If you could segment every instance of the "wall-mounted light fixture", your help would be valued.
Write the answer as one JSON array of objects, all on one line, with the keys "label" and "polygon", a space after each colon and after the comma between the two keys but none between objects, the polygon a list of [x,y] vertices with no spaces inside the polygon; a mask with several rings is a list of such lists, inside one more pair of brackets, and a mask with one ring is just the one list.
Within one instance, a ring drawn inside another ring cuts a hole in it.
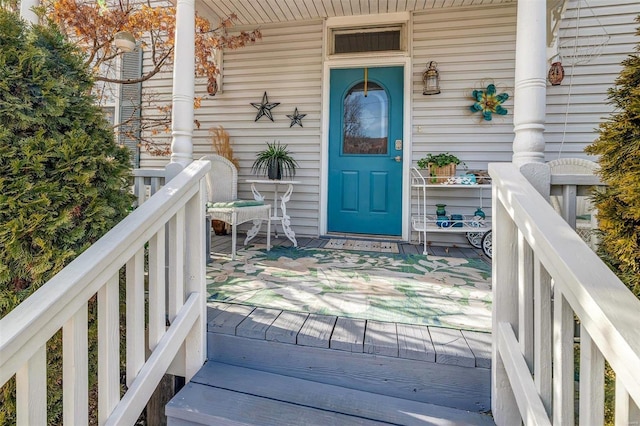
[{"label": "wall-mounted light fixture", "polygon": [[423,95],[440,94],[439,79],[439,73],[437,69],[437,63],[434,61],[430,61],[427,70],[423,73],[423,77],[422,79],[424,88],[423,91]]},{"label": "wall-mounted light fixture", "polygon": [[114,43],[121,51],[126,53],[134,50],[136,46],[136,42],[134,36],[130,32],[126,31],[120,31],[114,35]]}]

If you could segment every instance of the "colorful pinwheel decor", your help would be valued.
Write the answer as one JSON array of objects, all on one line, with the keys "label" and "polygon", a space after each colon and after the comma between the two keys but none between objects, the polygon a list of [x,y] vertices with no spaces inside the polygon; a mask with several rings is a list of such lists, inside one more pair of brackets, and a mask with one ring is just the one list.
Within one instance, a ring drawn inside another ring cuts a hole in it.
[{"label": "colorful pinwheel decor", "polygon": [[472,96],[476,102],[469,108],[473,112],[481,112],[484,120],[487,121],[492,121],[492,114],[505,115],[507,114],[507,110],[500,105],[510,97],[507,93],[496,94],[496,88],[494,84],[489,84],[485,90],[473,90]]}]

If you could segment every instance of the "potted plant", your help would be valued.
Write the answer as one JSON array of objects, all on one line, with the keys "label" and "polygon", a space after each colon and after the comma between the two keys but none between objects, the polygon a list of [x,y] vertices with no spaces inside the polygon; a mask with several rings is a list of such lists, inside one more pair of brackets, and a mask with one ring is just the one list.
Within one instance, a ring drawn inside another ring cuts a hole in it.
[{"label": "potted plant", "polygon": [[420,169],[428,170],[428,175],[432,178],[429,180],[433,183],[439,183],[446,182],[449,177],[455,176],[456,168],[457,165],[461,164],[461,160],[456,156],[447,152],[448,153],[434,154],[430,153],[417,161],[417,167]]},{"label": "potted plant", "polygon": [[268,179],[280,180],[283,175],[291,177],[295,176],[296,168],[298,164],[291,156],[286,145],[282,145],[278,142],[271,143],[267,142],[267,148],[257,153],[257,157],[252,166],[252,171],[257,174],[268,175]]}]

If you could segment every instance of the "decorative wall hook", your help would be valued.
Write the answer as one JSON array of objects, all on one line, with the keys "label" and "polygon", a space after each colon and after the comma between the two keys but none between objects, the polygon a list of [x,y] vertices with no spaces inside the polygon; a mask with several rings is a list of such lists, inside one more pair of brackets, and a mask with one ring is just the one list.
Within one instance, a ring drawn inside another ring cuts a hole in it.
[{"label": "decorative wall hook", "polygon": [[257,122],[261,117],[265,116],[269,118],[273,122],[274,120],[272,115],[271,110],[281,103],[269,103],[267,93],[265,90],[261,103],[251,103],[252,106],[258,110],[258,112],[254,121]]},{"label": "decorative wall hook", "polygon": [[290,128],[297,124],[301,127],[303,127],[301,120],[308,114],[299,114],[298,109],[296,106],[294,113],[294,114],[290,115],[286,115],[291,121]]},{"label": "decorative wall hook", "polygon": [[548,80],[553,86],[560,85],[564,77],[564,69],[560,61],[551,64],[550,69],[548,73]]},{"label": "decorative wall hook", "polygon": [[437,64],[434,60],[428,63],[428,68],[423,74],[422,81],[423,79],[423,95],[431,95],[440,93],[439,80],[439,73],[437,69]]},{"label": "decorative wall hook", "polygon": [[500,105],[510,97],[507,93],[496,94],[496,88],[494,84],[489,84],[485,90],[473,90],[472,96],[476,102],[469,108],[473,112],[481,112],[484,120],[487,121],[492,121],[492,114],[505,115],[507,114],[507,110]]}]

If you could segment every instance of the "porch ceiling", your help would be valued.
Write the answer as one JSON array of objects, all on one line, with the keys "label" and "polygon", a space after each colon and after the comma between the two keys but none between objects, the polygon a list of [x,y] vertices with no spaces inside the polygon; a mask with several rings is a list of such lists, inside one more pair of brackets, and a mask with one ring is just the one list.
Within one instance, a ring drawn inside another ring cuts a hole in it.
[{"label": "porch ceiling", "polygon": [[401,12],[463,6],[476,6],[515,3],[517,0],[205,0],[196,2],[199,13],[209,19],[215,21],[235,13],[238,17],[237,25],[254,25],[332,17]]}]

